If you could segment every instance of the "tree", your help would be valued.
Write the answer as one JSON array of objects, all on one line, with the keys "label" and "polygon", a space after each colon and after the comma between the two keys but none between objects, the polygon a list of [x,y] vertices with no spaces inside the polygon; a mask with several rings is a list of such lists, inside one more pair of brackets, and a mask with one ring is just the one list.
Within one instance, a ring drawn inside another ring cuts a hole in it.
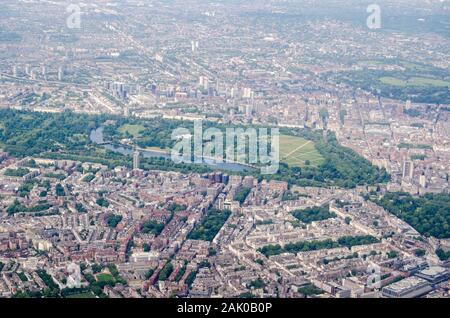
[{"label": "tree", "polygon": [[109,207],[109,203],[105,198],[101,197],[102,198],[98,198],[96,201],[97,204],[102,207]]},{"label": "tree", "polygon": [[76,203],[75,205],[75,209],[76,209],[78,213],[86,213],[87,211],[85,207],[80,203]]},{"label": "tree", "polygon": [[63,187],[60,183],[58,183],[55,188],[56,194],[59,197],[65,196],[66,195],[65,191]]},{"label": "tree", "polygon": [[407,193],[397,192],[393,193],[386,193],[381,199],[371,200],[406,222],[417,230],[420,234],[427,236],[432,236],[436,238],[443,239],[450,237],[450,213],[447,212],[450,210],[450,194],[428,194],[418,197],[414,197]]},{"label": "tree", "polygon": [[195,227],[193,231],[189,234],[188,238],[196,240],[212,241],[222,227],[225,223],[231,214],[231,211],[227,210],[222,211],[217,209],[211,208],[207,213],[207,214],[203,219],[201,223]]},{"label": "tree", "polygon": [[188,275],[185,281],[186,285],[190,288],[195,280],[197,273],[197,271],[191,271]]},{"label": "tree", "polygon": [[251,191],[251,188],[245,187],[241,187],[236,193],[234,197],[234,200],[240,202],[238,203],[243,204],[245,201],[247,197]]},{"label": "tree", "polygon": [[157,236],[162,232],[165,227],[165,224],[163,223],[159,223],[151,220],[144,223],[141,228],[141,232],[145,234],[153,234],[156,236]]},{"label": "tree", "polygon": [[259,289],[265,287],[265,285],[264,281],[260,278],[257,279],[250,282],[247,287],[250,288]]},{"label": "tree", "polygon": [[298,292],[306,296],[311,296],[321,294],[324,292],[321,289],[312,284],[309,284],[298,288]]},{"label": "tree", "polygon": [[426,251],[422,249],[416,249],[414,252],[417,257],[421,257],[425,255]]},{"label": "tree", "polygon": [[297,254],[295,253],[326,249],[330,249],[340,247],[345,247],[350,248],[354,246],[374,244],[379,242],[375,237],[369,236],[345,236],[338,239],[337,242],[330,239],[325,240],[321,241],[300,241],[295,243],[291,243],[287,244],[283,247],[279,245],[268,245],[258,249],[258,251],[265,255],[267,257],[274,255],[278,255],[285,252]]},{"label": "tree", "polygon": [[119,223],[121,222],[123,217],[120,215],[109,214],[111,215],[107,216],[106,221],[107,225],[111,228],[116,228]]},{"label": "tree", "polygon": [[98,264],[93,264],[92,267],[92,271],[95,275],[96,274],[102,271],[103,270],[103,266],[102,266]]},{"label": "tree", "polygon": [[174,268],[172,263],[170,262],[168,262],[160,272],[158,278],[159,281],[163,281],[167,280],[173,271]]},{"label": "tree", "polygon": [[436,254],[442,262],[443,261],[448,261],[446,260],[450,259],[450,251],[445,251],[441,248],[440,248],[436,250]]},{"label": "tree", "polygon": [[332,212],[329,211],[329,205],[325,205],[327,206],[309,208],[302,210],[296,210],[292,212],[292,215],[299,220],[304,223],[311,223],[317,221],[325,220],[331,218],[335,218],[336,214]]},{"label": "tree", "polygon": [[398,255],[398,253],[394,251],[391,251],[387,253],[388,258],[396,258]]},{"label": "tree", "polygon": [[148,279],[152,277],[154,273],[154,268],[153,270],[152,268],[148,270],[145,275],[145,278]]},{"label": "tree", "polygon": [[214,248],[210,247],[208,249],[208,256],[214,256],[218,253],[217,252]]},{"label": "tree", "polygon": [[327,109],[325,108],[321,108],[319,111],[319,115],[322,121],[326,121],[329,117],[329,113]]}]

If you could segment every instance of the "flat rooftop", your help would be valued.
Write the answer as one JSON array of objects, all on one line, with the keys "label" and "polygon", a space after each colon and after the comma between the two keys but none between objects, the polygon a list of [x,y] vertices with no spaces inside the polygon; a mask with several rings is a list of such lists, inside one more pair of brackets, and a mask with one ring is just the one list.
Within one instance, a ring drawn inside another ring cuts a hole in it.
[{"label": "flat rooftop", "polygon": [[428,284],[428,283],[425,279],[413,276],[409,277],[385,287],[385,288],[399,293],[403,291],[408,290],[416,286],[418,286],[422,284]]},{"label": "flat rooftop", "polygon": [[432,266],[432,267],[425,269],[419,272],[420,274],[428,276],[433,277],[444,275],[446,274],[448,270],[446,268],[438,266]]}]

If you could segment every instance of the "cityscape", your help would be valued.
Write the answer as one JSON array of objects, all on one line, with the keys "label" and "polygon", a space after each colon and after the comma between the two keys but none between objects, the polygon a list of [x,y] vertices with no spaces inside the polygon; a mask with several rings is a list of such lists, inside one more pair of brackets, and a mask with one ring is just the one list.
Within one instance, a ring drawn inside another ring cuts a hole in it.
[{"label": "cityscape", "polygon": [[66,0],[3,0],[0,4],[0,298],[433,298],[450,298],[450,2],[446,0],[246,0],[95,0],[84,3]]}]

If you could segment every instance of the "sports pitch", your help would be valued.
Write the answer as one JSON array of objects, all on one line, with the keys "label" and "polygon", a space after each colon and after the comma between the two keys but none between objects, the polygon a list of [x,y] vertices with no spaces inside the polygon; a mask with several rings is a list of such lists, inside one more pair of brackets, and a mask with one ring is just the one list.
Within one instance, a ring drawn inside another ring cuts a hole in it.
[{"label": "sports pitch", "polygon": [[280,161],[288,164],[289,166],[294,167],[294,166],[301,167],[305,166],[305,162],[309,161],[311,166],[317,166],[324,162],[324,158],[322,156],[317,150],[313,142],[299,137],[284,135],[280,135]]}]

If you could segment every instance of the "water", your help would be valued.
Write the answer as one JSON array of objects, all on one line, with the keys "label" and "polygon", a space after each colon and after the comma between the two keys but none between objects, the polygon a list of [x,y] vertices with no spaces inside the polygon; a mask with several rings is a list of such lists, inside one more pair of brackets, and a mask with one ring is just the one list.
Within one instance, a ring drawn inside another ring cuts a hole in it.
[{"label": "water", "polygon": [[[124,145],[116,146],[110,143],[105,143],[103,136],[103,126],[91,131],[90,135],[90,139],[94,144],[99,144],[106,149],[124,155],[132,155],[134,150],[129,146]],[[210,161],[204,160],[204,162],[198,164],[207,166],[213,169],[233,171],[234,172],[241,172],[251,170],[249,167],[238,163],[215,163]],[[139,152],[146,158],[158,158],[171,159],[170,154],[154,151],[147,150],[143,150]]]}]

